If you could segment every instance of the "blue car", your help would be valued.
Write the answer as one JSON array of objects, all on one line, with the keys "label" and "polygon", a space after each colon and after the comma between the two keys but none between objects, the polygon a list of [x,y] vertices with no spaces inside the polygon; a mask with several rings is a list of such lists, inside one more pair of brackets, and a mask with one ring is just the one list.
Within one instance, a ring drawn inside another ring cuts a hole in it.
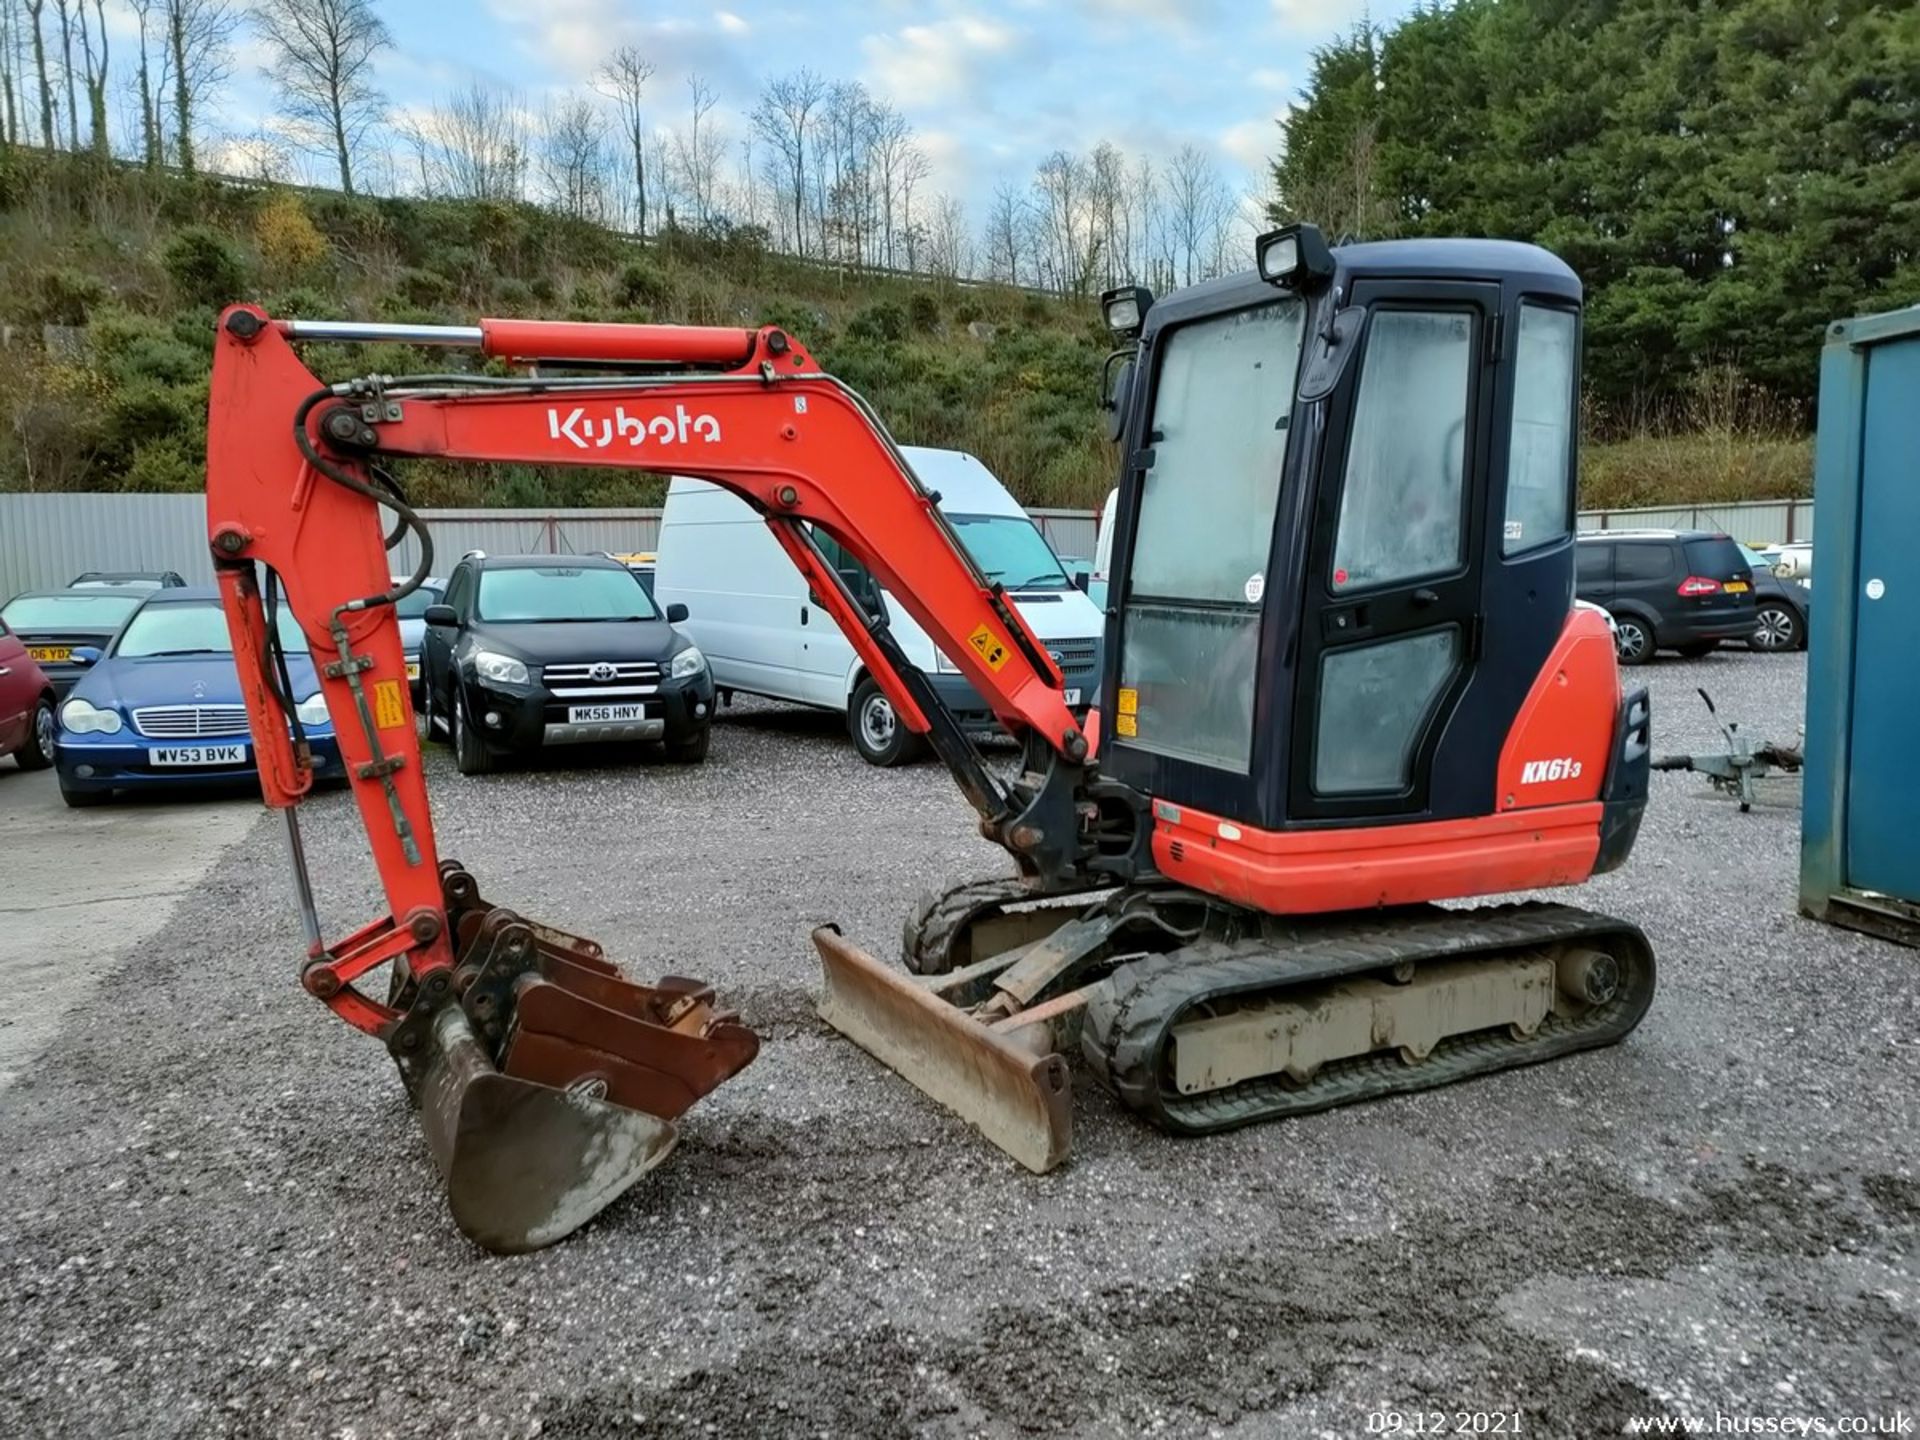
[{"label": "blue car", "polygon": [[[222,782],[257,781],[251,736],[223,610],[214,589],[177,587],[159,590],[147,597],[103,650],[82,646],[74,657],[89,667],[60,706],[54,758],[62,797],[70,807],[104,804],[116,790],[176,789]],[[304,635],[283,606],[277,620],[300,722],[310,743],[318,777],[334,778],[344,773]]]}]

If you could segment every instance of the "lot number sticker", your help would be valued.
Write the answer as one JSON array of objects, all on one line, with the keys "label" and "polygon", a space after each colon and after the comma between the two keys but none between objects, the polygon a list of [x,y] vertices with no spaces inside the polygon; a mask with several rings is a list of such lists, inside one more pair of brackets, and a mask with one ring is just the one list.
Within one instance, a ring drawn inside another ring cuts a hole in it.
[{"label": "lot number sticker", "polygon": [[405,727],[407,721],[399,682],[395,680],[381,680],[374,683],[374,709],[376,728],[384,730]]}]

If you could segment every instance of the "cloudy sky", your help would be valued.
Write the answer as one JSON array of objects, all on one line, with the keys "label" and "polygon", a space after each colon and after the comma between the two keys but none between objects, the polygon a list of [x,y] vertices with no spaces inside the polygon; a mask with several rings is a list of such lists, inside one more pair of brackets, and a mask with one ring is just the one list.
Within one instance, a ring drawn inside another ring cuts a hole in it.
[{"label": "cloudy sky", "polygon": [[[1278,134],[1273,121],[1299,89],[1312,50],[1368,10],[1380,22],[1411,8],[1407,0],[1180,0],[720,0],[387,0],[381,7],[397,45],[380,63],[382,85],[396,107],[420,107],[479,76],[513,87],[535,108],[552,92],[585,86],[610,49],[637,43],[659,66],[653,89],[658,121],[680,121],[689,73],[711,84],[737,134],[764,79],[805,66],[831,79],[855,78],[898,105],[917,128],[937,187],[960,196],[977,218],[1000,178],[1027,179],[1038,159],[1057,147],[1083,152],[1104,137],[1132,152],[1168,153],[1189,140],[1214,150],[1235,190],[1259,189]],[[243,133],[270,112],[273,98],[257,74],[260,55],[244,44],[228,98],[227,128]]]}]

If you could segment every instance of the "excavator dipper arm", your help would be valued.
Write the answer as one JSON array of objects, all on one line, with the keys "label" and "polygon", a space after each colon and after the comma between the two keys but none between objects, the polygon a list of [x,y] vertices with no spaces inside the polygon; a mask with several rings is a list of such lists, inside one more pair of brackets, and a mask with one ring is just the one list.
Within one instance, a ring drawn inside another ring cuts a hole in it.
[{"label": "excavator dipper arm", "polygon": [[[782,331],[497,321],[457,328],[275,320],[239,305],[222,315],[213,369],[208,450],[209,530],[268,804],[285,812],[309,950],[303,984],[352,1025],[385,1040],[416,1100],[462,1228],[492,1249],[528,1249],[568,1234],[666,1155],[679,1111],[752,1060],[756,1041],[695,982],[667,978],[654,988],[627,983],[594,944],[482,902],[472,876],[437,854],[394,604],[431,571],[431,538],[378,463],[381,457],[578,465],[700,476],[724,486],[758,510],[910,729],[925,734],[980,814],[983,833],[1005,845],[1037,889],[1086,883],[1089,743],[1064,702],[1059,672],[1002,590],[981,574],[871,409]],[[284,602],[306,636],[390,913],[330,944],[317,921],[292,812],[312,782],[269,611]],[[1006,779],[987,765],[876,615],[868,613],[812,541],[810,526],[830,536],[868,567],[959,668],[1026,749],[1021,775]],[[322,383],[297,357],[297,341],[385,340],[465,347],[515,361],[622,367],[619,374],[496,376],[456,373]],[[395,586],[387,552],[410,529],[421,544],[414,578]],[[385,1003],[354,983],[390,961],[393,975]],[[401,520],[387,536],[381,510]]]}]

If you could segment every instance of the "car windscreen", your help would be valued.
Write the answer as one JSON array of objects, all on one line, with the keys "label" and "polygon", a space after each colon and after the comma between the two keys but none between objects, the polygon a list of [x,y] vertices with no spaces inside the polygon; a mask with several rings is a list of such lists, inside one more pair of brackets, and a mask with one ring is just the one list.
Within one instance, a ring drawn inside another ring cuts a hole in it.
[{"label": "car windscreen", "polygon": [[1751,568],[1735,542],[1725,535],[1708,538],[1687,540],[1684,544],[1688,569],[1692,575],[1719,580],[1744,579],[1749,577]]},{"label": "car windscreen", "polygon": [[27,632],[71,630],[109,632],[115,630],[140,604],[142,597],[135,595],[67,594],[17,597],[0,610],[0,615],[14,630]]},{"label": "car windscreen", "polygon": [[441,602],[444,591],[439,587],[424,583],[419,588],[405,596],[395,604],[394,610],[397,618],[403,620],[423,619],[427,608]]},{"label": "car windscreen", "polygon": [[637,579],[624,568],[541,567],[488,568],[480,576],[478,619],[494,622],[582,622],[658,619],[658,611]]},{"label": "car windscreen", "polygon": [[[112,653],[120,658],[136,658],[233,653],[225,614],[216,600],[148,604],[128,623]],[[283,647],[289,655],[307,653],[307,642],[290,610],[283,605],[277,611],[277,626]]]},{"label": "car windscreen", "polygon": [[954,526],[964,546],[989,580],[998,582],[1009,590],[1066,589],[1072,586],[1057,557],[1029,518],[1016,516],[947,513],[945,518]]}]

